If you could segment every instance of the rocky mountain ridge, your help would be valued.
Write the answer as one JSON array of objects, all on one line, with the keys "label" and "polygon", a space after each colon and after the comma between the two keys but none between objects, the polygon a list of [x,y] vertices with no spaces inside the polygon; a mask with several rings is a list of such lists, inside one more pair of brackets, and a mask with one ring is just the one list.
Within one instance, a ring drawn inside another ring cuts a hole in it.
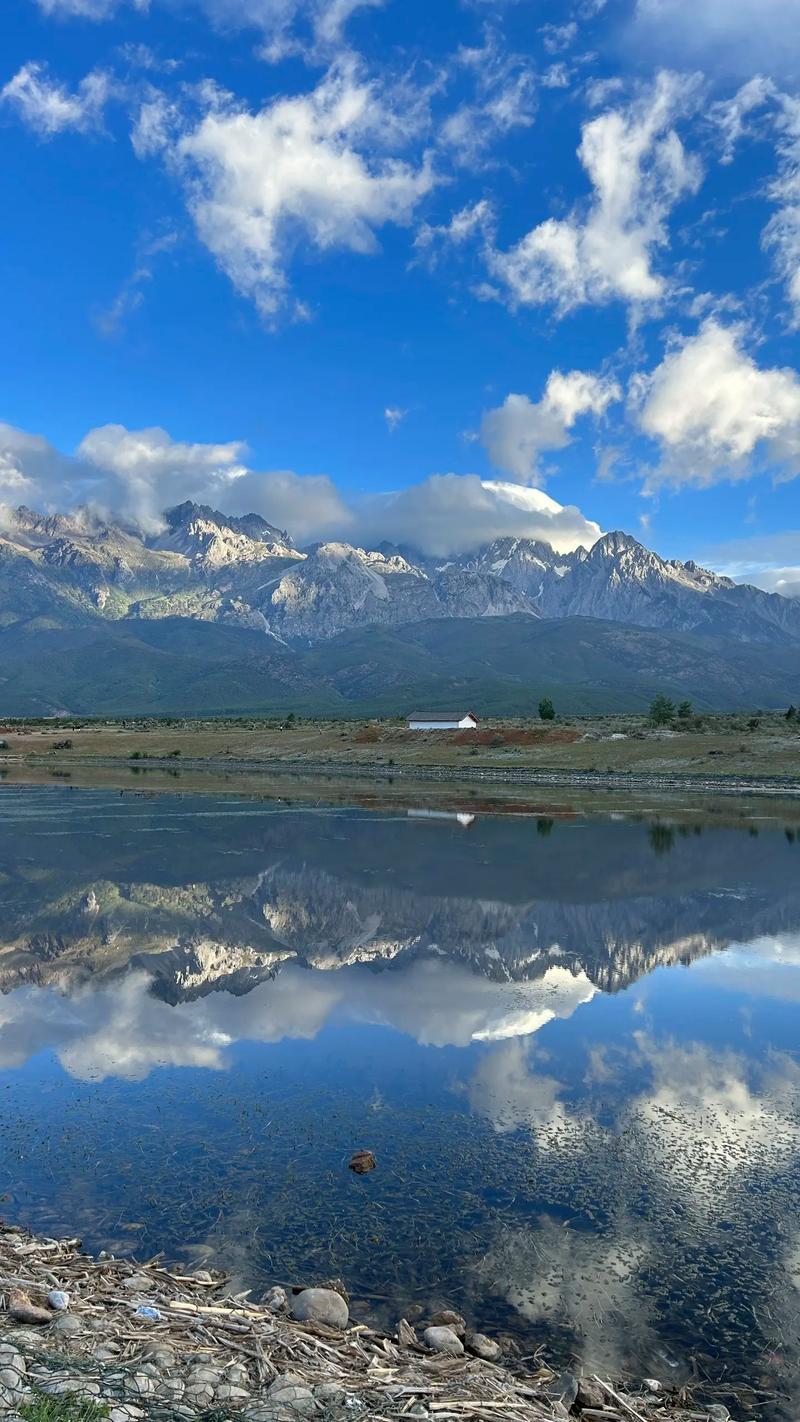
[{"label": "rocky mountain ridge", "polygon": [[153,537],[94,519],[87,513],[43,515],[21,506],[0,534],[0,628],[32,621],[38,628],[97,620],[134,621],[177,617],[259,630],[287,644],[318,644],[349,630],[369,626],[395,627],[434,618],[480,618],[520,614],[541,618],[590,617],[637,626],[720,636],[766,645],[800,641],[800,602],[737,583],[694,564],[663,559],[624,532],[605,533],[591,548],[560,555],[542,541],[504,537],[462,556],[437,561],[408,547],[362,548],[342,542],[324,542],[300,550],[289,535],[254,513],[237,518],[189,501],[165,512],[163,531]]}]

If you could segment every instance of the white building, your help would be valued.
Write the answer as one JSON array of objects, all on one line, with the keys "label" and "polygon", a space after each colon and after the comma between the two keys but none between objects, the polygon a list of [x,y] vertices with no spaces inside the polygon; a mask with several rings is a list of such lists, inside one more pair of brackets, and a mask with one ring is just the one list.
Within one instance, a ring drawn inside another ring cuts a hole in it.
[{"label": "white building", "polygon": [[456,712],[420,712],[412,713],[408,718],[408,730],[425,730],[476,729],[479,722],[472,712],[466,711]]}]

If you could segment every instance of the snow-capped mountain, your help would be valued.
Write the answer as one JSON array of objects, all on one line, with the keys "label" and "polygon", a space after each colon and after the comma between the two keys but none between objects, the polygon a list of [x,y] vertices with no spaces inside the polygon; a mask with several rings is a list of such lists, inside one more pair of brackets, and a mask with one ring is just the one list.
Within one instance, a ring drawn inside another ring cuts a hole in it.
[{"label": "snow-capped mountain", "polygon": [[590,548],[560,554],[543,542],[505,537],[464,555],[437,560],[406,547],[362,548],[335,541],[298,549],[289,535],[255,514],[236,518],[188,501],[165,512],[163,532],[153,537],[94,519],[88,510],[69,515],[41,515],[21,506],[6,524],[0,542],[0,628],[16,624],[59,625],[99,617],[116,621],[148,621],[177,618],[256,629],[288,645],[322,643],[346,631],[370,626],[397,627],[431,619],[482,618],[518,614],[547,619],[586,617],[664,631],[692,633],[781,647],[800,639],[800,602],[732,582],[691,562],[666,561],[624,532],[606,533]]}]

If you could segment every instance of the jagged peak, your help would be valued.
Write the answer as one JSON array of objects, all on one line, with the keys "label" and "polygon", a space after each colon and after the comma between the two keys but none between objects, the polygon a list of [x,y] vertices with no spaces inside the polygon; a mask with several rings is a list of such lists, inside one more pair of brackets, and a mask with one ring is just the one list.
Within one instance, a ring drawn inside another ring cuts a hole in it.
[{"label": "jagged peak", "polygon": [[589,556],[605,557],[614,556],[623,552],[636,552],[648,557],[658,557],[631,535],[621,530],[614,530],[602,535],[593,546]]},{"label": "jagged peak", "polygon": [[186,500],[164,511],[164,518],[171,531],[187,529],[194,523],[200,522],[214,525],[221,530],[229,530],[260,542],[270,542],[279,541],[288,546],[293,546],[293,541],[288,532],[281,530],[256,513],[234,516],[225,514],[209,505],[199,504],[190,500]]}]

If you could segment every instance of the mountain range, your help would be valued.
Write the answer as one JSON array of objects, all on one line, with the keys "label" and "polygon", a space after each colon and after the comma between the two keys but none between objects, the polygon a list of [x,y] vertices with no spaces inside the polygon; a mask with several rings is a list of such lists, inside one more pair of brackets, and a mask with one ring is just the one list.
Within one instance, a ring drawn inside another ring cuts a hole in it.
[{"label": "mountain range", "polygon": [[799,695],[800,602],[734,582],[691,563],[663,559],[623,532],[607,533],[588,549],[562,554],[540,541],[505,537],[458,557],[436,560],[411,547],[383,544],[371,550],[333,541],[297,548],[291,536],[255,514],[235,517],[188,501],[165,512],[162,530],[150,537],[77,511],[70,515],[37,513],[23,506],[6,515],[0,534],[0,713],[10,716],[53,713],[299,711],[335,714],[408,711],[409,700],[476,702],[483,711],[529,711],[534,694],[555,694],[566,711],[636,710],[661,688],[710,708],[783,704]]}]

